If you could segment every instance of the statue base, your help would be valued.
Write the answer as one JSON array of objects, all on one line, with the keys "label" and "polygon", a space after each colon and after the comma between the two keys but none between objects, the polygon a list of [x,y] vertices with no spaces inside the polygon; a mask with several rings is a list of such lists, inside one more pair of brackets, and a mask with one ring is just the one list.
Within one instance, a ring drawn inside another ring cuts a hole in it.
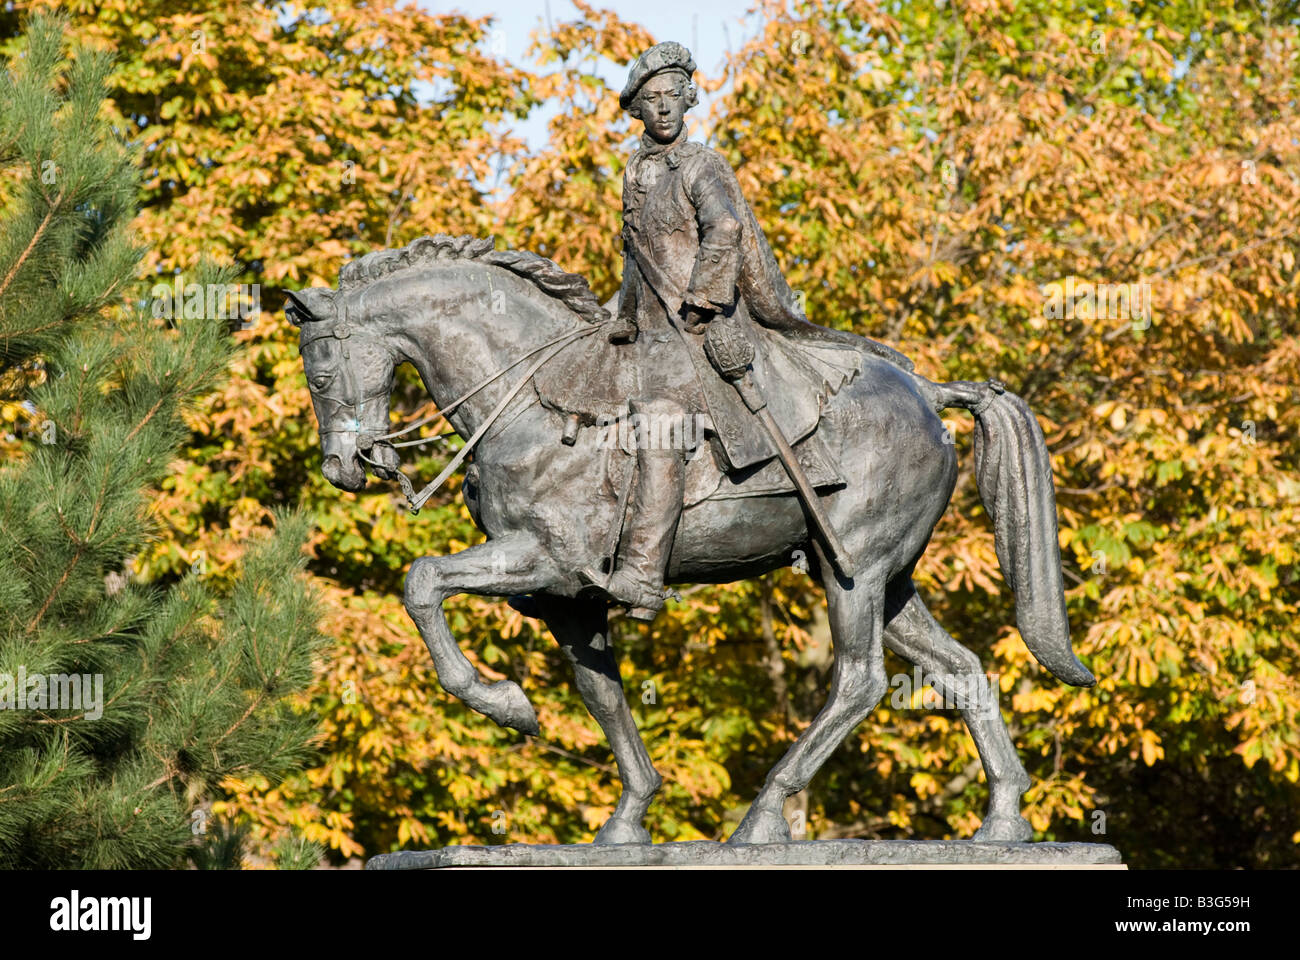
[{"label": "statue base", "polygon": [[605,868],[740,869],[750,868],[957,869],[1125,869],[1119,850],[1107,844],[1043,842],[1039,843],[979,843],[968,841],[856,840],[851,839],[762,844],[730,844],[707,841],[674,842],[655,844],[613,844],[453,846],[423,851],[406,851],[379,855],[366,862],[367,870],[422,870],[458,868]]}]

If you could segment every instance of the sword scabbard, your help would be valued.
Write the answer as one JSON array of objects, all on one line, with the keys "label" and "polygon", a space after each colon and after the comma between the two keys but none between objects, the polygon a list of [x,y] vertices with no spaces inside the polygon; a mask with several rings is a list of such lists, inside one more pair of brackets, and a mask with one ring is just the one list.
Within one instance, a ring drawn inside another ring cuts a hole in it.
[{"label": "sword scabbard", "polygon": [[757,416],[778,452],[778,457],[794,485],[810,517],[812,531],[824,545],[832,562],[845,578],[853,577],[853,559],[839,539],[823,509],[819,498],[798,461],[797,456],[785,437],[753,380],[750,372],[746,371],[742,376],[732,381],[743,401]]},{"label": "sword scabbard", "polygon": [[810,530],[823,544],[831,561],[845,578],[852,578],[852,558],[835,533],[821,506],[820,500],[798,461],[796,454],[775,420],[765,398],[753,380],[752,366],[756,351],[736,318],[720,316],[711,321],[705,335],[705,352],[709,361],[722,377],[733,385],[748,409],[756,415],[777,451],[779,457],[810,517]]}]

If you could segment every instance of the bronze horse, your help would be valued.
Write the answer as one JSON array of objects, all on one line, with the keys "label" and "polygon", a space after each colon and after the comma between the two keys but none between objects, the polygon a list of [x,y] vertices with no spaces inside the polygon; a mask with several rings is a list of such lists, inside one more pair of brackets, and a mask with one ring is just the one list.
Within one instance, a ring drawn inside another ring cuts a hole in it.
[{"label": "bronze horse", "polygon": [[[578,690],[612,746],[623,787],[616,810],[596,836],[596,843],[650,842],[642,820],[661,782],[635,725],[609,640],[607,603],[585,595],[576,573],[604,554],[619,502],[601,429],[565,433],[565,416],[543,405],[527,382],[540,363],[610,320],[583,280],[528,252],[495,250],[491,239],[437,236],[354,260],[340,271],[340,289],[313,288],[289,294],[288,315],[300,328],[302,358],[319,425],[325,477],[349,492],[365,487],[367,465],[380,478],[401,480],[388,407],[396,367],[410,362],[454,430],[474,448],[462,489],[472,517],[488,539],[451,556],[416,558],[406,579],[405,604],[432,656],[441,686],[502,726],[536,735],[537,717],[521,688],[512,681],[487,684],[461,652],[444,618],[442,603],[460,593],[506,597],[527,595],[573,665]],[[810,572],[825,587],[835,660],[829,694],[821,712],[773,768],[730,843],[790,841],[783,801],[804,788],[838,745],[876,706],[887,689],[884,646],[921,668],[940,695],[956,697],[990,784],[990,806],[975,841],[1026,841],[1033,833],[1018,804],[1029,783],[994,698],[961,698],[962,678],[983,678],[980,660],[938,625],[915,590],[910,576],[952,494],[958,470],[952,441],[937,412],[955,406],[974,412],[976,472],[979,493],[994,523],[999,564],[1013,591],[1020,634],[1040,664],[1065,683],[1084,686],[1096,682],[1071,649],[1065,608],[1052,475],[1042,431],[1024,402],[995,381],[934,383],[864,349],[860,374],[831,399],[817,432],[840,467],[846,484],[822,495],[822,505],[855,563],[842,574],[829,563],[795,494],[701,500],[684,510],[671,552],[669,582],[726,583],[789,565],[797,550],[814,560]]]}]

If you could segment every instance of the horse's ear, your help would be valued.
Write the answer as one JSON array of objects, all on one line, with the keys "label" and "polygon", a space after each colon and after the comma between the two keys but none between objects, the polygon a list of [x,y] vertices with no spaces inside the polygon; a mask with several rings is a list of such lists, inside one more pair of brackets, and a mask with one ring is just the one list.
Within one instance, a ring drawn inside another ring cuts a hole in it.
[{"label": "horse's ear", "polygon": [[314,287],[296,291],[285,291],[287,298],[285,310],[287,318],[296,326],[301,326],[305,322],[331,320],[335,317],[334,291],[325,287]]}]

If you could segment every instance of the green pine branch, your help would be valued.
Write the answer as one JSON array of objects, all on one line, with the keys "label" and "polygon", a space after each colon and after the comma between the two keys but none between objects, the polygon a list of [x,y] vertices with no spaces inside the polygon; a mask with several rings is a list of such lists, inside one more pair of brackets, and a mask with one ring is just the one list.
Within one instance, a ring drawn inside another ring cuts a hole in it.
[{"label": "green pine branch", "polygon": [[[121,578],[122,567],[151,540],[150,498],[189,435],[181,414],[220,383],[235,350],[226,319],[218,316],[159,322],[141,307],[127,309],[140,256],[129,235],[137,184],[135,157],[115,139],[101,109],[111,59],[81,48],[65,55],[63,21],[39,15],[31,20],[23,54],[10,60],[0,82],[0,152],[10,193],[0,193],[0,381],[37,412],[46,429],[25,441],[20,456],[0,467],[0,867],[157,868],[238,859],[238,845],[216,850],[216,838],[194,830],[196,818],[227,777],[259,775],[277,781],[309,761],[316,721],[289,706],[289,697],[308,686],[320,642],[317,601],[302,573],[307,524],[302,515],[278,514],[275,536],[250,544],[234,584],[220,588],[195,571],[177,582],[148,584]],[[226,284],[233,274],[209,265],[198,271],[199,284]],[[307,864],[314,847],[285,848],[286,865]]]}]

